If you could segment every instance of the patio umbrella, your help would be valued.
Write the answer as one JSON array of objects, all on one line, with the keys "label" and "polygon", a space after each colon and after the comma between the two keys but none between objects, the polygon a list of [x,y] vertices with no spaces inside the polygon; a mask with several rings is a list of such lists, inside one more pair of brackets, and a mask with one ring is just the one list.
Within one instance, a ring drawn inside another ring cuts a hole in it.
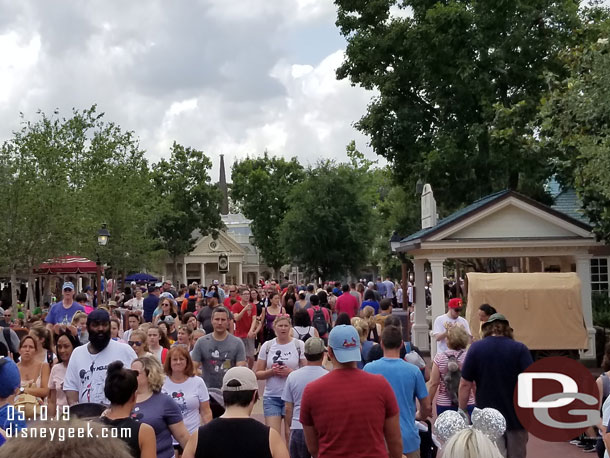
[{"label": "patio umbrella", "polygon": [[136,273],[130,275],[125,278],[125,281],[132,282],[132,281],[139,282],[153,282],[157,281],[157,278],[149,274],[145,273]]}]

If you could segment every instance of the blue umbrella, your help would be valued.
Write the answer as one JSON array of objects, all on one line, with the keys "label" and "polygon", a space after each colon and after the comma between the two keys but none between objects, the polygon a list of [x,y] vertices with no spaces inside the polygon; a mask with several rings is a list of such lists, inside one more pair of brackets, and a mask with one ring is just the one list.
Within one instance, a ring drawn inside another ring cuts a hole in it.
[{"label": "blue umbrella", "polygon": [[137,274],[132,274],[126,277],[124,281],[132,282],[130,281],[141,282],[153,282],[157,281],[157,278],[149,274],[145,273],[135,273]]}]

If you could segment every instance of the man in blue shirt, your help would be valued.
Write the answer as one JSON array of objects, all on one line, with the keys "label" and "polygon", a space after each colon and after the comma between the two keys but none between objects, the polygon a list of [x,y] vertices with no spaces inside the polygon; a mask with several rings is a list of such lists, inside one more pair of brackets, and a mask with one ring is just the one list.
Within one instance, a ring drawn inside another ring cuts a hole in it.
[{"label": "man in blue shirt", "polygon": [[495,408],[505,417],[507,426],[504,437],[496,442],[501,452],[507,452],[504,456],[520,458],[525,458],[528,438],[528,434],[519,421],[515,412],[513,400],[513,394],[520,373],[533,363],[531,355],[527,347],[522,343],[513,340],[513,333],[508,321],[503,315],[496,313],[490,316],[487,322],[483,323],[482,330],[484,338],[473,343],[469,349],[463,364],[459,389],[459,402],[460,410],[465,410],[471,388],[476,382],[476,407],[482,409],[488,407]]},{"label": "man in blue shirt", "polygon": [[149,288],[149,292],[148,296],[144,299],[143,304],[143,315],[144,321],[148,322],[152,321],[154,311],[158,307],[160,294],[160,289],[158,286],[154,286]]},{"label": "man in blue shirt", "polygon": [[77,311],[85,311],[84,307],[74,301],[74,284],[71,282],[65,282],[62,287],[63,295],[63,299],[55,304],[52,305],[48,314],[45,320],[47,324],[47,328],[52,332],[58,334],[62,325],[64,328],[71,324],[72,318]]},{"label": "man in blue shirt", "polygon": [[[416,366],[409,363],[400,358],[400,350],[403,345],[402,330],[395,326],[386,326],[381,337],[381,345],[384,352],[384,357],[365,366],[364,371],[374,374],[382,375],[390,384],[396,397],[400,411],[400,426],[403,444],[403,454],[408,458],[419,457],[420,441],[419,433],[414,420],[424,420],[431,415],[431,403],[422,373]],[[416,411],[415,397],[420,400],[420,411]]]},{"label": "man in blue shirt", "polygon": [[386,286],[383,282],[381,277],[377,277],[376,288],[382,299],[385,298],[386,294]]}]

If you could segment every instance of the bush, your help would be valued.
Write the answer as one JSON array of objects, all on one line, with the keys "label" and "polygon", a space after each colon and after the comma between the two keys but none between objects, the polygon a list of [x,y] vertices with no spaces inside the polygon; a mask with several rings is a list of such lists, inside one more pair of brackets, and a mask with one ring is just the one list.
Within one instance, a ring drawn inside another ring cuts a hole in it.
[{"label": "bush", "polygon": [[594,292],[592,298],[593,324],[605,328],[610,328],[610,296],[605,292]]}]

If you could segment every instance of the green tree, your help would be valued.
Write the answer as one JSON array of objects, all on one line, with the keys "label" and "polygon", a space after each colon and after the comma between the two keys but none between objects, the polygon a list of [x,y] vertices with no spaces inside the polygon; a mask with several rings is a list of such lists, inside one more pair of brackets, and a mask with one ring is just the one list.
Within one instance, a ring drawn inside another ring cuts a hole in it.
[{"label": "green tree", "polygon": [[249,158],[234,163],[232,167],[232,180],[231,195],[232,199],[247,218],[252,220],[251,228],[254,238],[254,243],[258,248],[266,264],[275,270],[275,276],[279,277],[279,269],[291,260],[280,241],[280,227],[288,208],[287,197],[293,187],[302,181],[304,176],[304,170],[295,157],[289,160],[277,157],[271,157],[265,152],[263,157]]},{"label": "green tree", "polygon": [[558,157],[555,163],[558,178],[563,185],[575,188],[583,203],[585,213],[592,223],[598,236],[610,243],[610,46],[607,41],[610,36],[610,22],[607,22],[597,30],[599,40],[592,43],[584,43],[569,50],[563,56],[570,73],[567,78],[554,78],[553,83],[554,91],[542,102],[540,135],[542,139],[542,149],[555,151]]},{"label": "green tree", "polygon": [[166,251],[173,261],[173,277],[175,282],[177,273],[177,258],[192,251],[199,236],[211,235],[216,236],[223,225],[220,215],[221,192],[216,185],[211,183],[209,172],[211,165],[210,159],[201,151],[173,142],[170,160],[162,159],[155,167],[153,174],[153,182],[155,187],[160,190],[162,201],[158,211],[160,215],[156,224],[154,231]]},{"label": "green tree", "polygon": [[335,163],[329,161],[318,164],[316,168],[309,170],[304,181],[294,186],[288,196],[289,208],[282,223],[280,232],[282,244],[285,248],[288,255],[309,272],[323,279],[328,279],[336,275],[343,275],[348,271],[355,274],[367,261],[373,234],[373,199],[367,190],[368,184],[362,182],[363,174],[352,165]]},{"label": "green tree", "polygon": [[[415,0],[334,0],[338,7],[337,25],[348,42],[345,61],[336,72],[339,79],[349,78],[351,82],[379,92],[356,127],[369,135],[375,152],[393,163],[401,181],[409,192],[419,178],[431,183],[439,200],[439,212],[452,210],[496,190],[509,187],[539,199],[548,199],[543,190],[543,182],[550,174],[549,159],[532,146],[534,139],[531,121],[535,119],[540,98],[548,89],[547,72],[560,75],[566,72],[557,54],[569,44],[580,39],[583,20],[574,0],[457,1]],[[411,11],[409,17],[394,18],[389,15],[392,6]]]}]

